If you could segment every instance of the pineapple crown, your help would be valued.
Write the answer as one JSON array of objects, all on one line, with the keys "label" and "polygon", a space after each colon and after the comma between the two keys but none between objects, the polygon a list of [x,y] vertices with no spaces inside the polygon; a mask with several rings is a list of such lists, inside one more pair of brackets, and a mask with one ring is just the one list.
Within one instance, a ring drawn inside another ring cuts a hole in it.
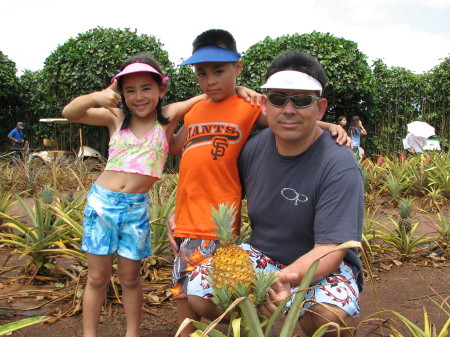
[{"label": "pineapple crown", "polygon": [[54,192],[49,185],[45,185],[45,187],[41,192],[40,197],[41,195],[41,200],[46,204],[51,204],[53,200],[54,196]]},{"label": "pineapple crown", "polygon": [[233,239],[233,224],[235,220],[236,211],[236,207],[233,203],[229,208],[228,203],[220,203],[218,206],[218,210],[211,206],[212,212],[212,220],[214,224],[212,227],[216,232],[218,239],[223,242],[231,242]]},{"label": "pineapple crown", "polygon": [[411,212],[414,199],[411,199],[407,198],[400,201],[400,217],[403,218],[407,218],[409,217]]}]

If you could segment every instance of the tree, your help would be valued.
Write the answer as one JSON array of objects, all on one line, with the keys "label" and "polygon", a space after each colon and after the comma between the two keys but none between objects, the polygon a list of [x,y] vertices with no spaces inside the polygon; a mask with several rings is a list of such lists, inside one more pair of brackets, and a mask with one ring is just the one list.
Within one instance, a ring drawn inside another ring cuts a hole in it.
[{"label": "tree", "polygon": [[[43,99],[48,110],[41,117],[53,117],[60,116],[63,108],[67,103],[77,96],[104,89],[110,85],[110,80],[118,71],[122,62],[131,56],[144,51],[148,52],[154,57],[169,76],[174,73],[173,65],[169,60],[167,52],[162,49],[163,45],[159,40],[154,37],[146,35],[137,35],[135,31],[98,27],[70,39],[65,43],[57,48],[45,61],[43,71],[43,80],[45,84]],[[106,153],[106,145],[109,138],[105,128],[82,126],[83,133],[86,137],[86,144],[90,143],[104,154]]]},{"label": "tree", "polygon": [[260,87],[264,82],[264,75],[271,61],[278,55],[285,51],[294,49],[311,54],[317,58],[322,65],[329,79],[329,83],[324,93],[329,103],[328,111],[325,117],[327,120],[335,122],[339,115],[359,115],[363,120],[367,110],[367,104],[371,98],[371,92],[374,82],[373,76],[364,54],[358,50],[356,43],[342,38],[338,38],[328,33],[313,32],[309,34],[302,34],[285,35],[274,39],[268,37],[250,47],[242,57],[244,68],[239,83],[260,91]]},{"label": "tree", "polygon": [[18,78],[16,76],[17,69],[16,68],[16,64],[7,57],[4,53],[0,51],[0,126],[0,131],[2,136],[8,133],[23,116],[20,115],[17,103],[18,102],[19,84]]},{"label": "tree", "polygon": [[422,107],[421,111],[424,117],[432,125],[436,127],[436,136],[440,139],[442,147],[449,148],[450,146],[450,57],[446,57],[443,62],[424,75],[427,90],[423,98]]},{"label": "tree", "polygon": [[375,84],[373,94],[373,102],[368,111],[368,117],[367,126],[371,131],[370,136],[372,139],[368,148],[369,152],[379,154],[397,154],[403,152],[402,139],[406,136],[407,130],[407,124],[413,121],[422,119],[420,111],[421,99],[423,95],[424,83],[422,77],[402,67],[396,67],[388,68],[382,60],[375,60],[373,72],[375,77]]}]

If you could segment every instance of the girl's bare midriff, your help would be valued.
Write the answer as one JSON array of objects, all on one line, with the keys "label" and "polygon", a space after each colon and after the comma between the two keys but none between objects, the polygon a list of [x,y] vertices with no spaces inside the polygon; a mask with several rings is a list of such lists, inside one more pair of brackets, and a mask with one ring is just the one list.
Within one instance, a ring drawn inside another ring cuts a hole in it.
[{"label": "girl's bare midriff", "polygon": [[121,172],[111,171],[104,171],[99,177],[96,182],[99,185],[103,187],[112,191],[128,193],[145,193],[149,191],[151,186],[159,179],[155,177],[142,175],[134,173]]}]

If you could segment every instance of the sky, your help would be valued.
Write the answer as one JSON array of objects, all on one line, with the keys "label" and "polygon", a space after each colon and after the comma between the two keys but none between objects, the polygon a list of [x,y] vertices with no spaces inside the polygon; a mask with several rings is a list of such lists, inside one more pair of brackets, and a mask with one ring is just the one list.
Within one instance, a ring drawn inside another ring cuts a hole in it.
[{"label": "sky", "polygon": [[277,0],[230,0],[222,2],[209,0],[193,0],[189,1],[173,0],[160,1],[150,0],[131,0],[127,1],[109,0],[6,0],[1,2],[0,39],[0,51],[16,64],[19,77],[25,69],[34,71],[42,69],[46,58],[61,45],[80,34],[97,27],[110,28],[130,28],[138,34],[146,34],[159,38],[173,63],[178,64],[181,58],[187,59],[191,54],[193,39],[206,29],[217,28],[228,30],[236,39],[239,52],[244,52],[252,45],[267,37],[276,38],[283,35],[310,33],[314,31],[331,34],[357,43],[360,51],[365,54],[370,66],[375,59],[380,59],[390,67],[402,67],[419,74],[432,69],[450,55],[450,0]]}]

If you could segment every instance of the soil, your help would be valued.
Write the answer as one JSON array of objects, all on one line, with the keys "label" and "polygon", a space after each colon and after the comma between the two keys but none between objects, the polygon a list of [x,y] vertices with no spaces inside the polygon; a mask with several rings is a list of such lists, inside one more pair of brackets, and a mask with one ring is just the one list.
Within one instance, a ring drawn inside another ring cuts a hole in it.
[{"label": "soil", "polygon": [[[425,309],[429,319],[440,330],[448,318],[450,286],[450,269],[448,261],[439,253],[427,248],[419,256],[402,263],[395,255],[389,256],[372,257],[371,267],[372,279],[367,275],[364,290],[361,295],[361,315],[357,322],[356,336],[392,336],[391,323],[405,336],[411,336],[410,332],[391,314],[379,312],[386,310],[393,310],[401,314],[420,327],[423,327]],[[64,313],[72,308],[72,298],[38,307],[43,302],[43,297],[34,294],[33,290],[43,291],[48,287],[49,292],[56,292],[55,287],[51,288],[45,281],[42,285],[8,284],[12,274],[20,275],[18,266],[22,263],[17,255],[11,255],[12,249],[0,246],[0,325],[28,317],[51,313],[54,317],[60,313]],[[159,301],[157,305],[147,305],[142,319],[141,336],[158,337],[175,336],[178,327],[176,319],[176,309],[173,302],[168,298]],[[65,315],[51,323],[37,324],[14,332],[9,336],[50,337],[62,336],[69,337],[82,337],[82,318],[79,310],[74,316]],[[102,314],[98,335],[112,337],[125,335],[125,320],[122,306],[110,300]],[[432,216],[422,212],[412,214],[414,220],[420,223],[417,234],[435,235],[436,226],[431,220]],[[378,215],[393,215],[397,212],[390,208],[385,201],[377,210]],[[22,291],[32,295],[16,300],[15,296]],[[445,205],[442,212],[450,216],[450,205]],[[20,210],[16,208],[9,212],[21,218]],[[21,312],[20,308],[34,309]]]}]

